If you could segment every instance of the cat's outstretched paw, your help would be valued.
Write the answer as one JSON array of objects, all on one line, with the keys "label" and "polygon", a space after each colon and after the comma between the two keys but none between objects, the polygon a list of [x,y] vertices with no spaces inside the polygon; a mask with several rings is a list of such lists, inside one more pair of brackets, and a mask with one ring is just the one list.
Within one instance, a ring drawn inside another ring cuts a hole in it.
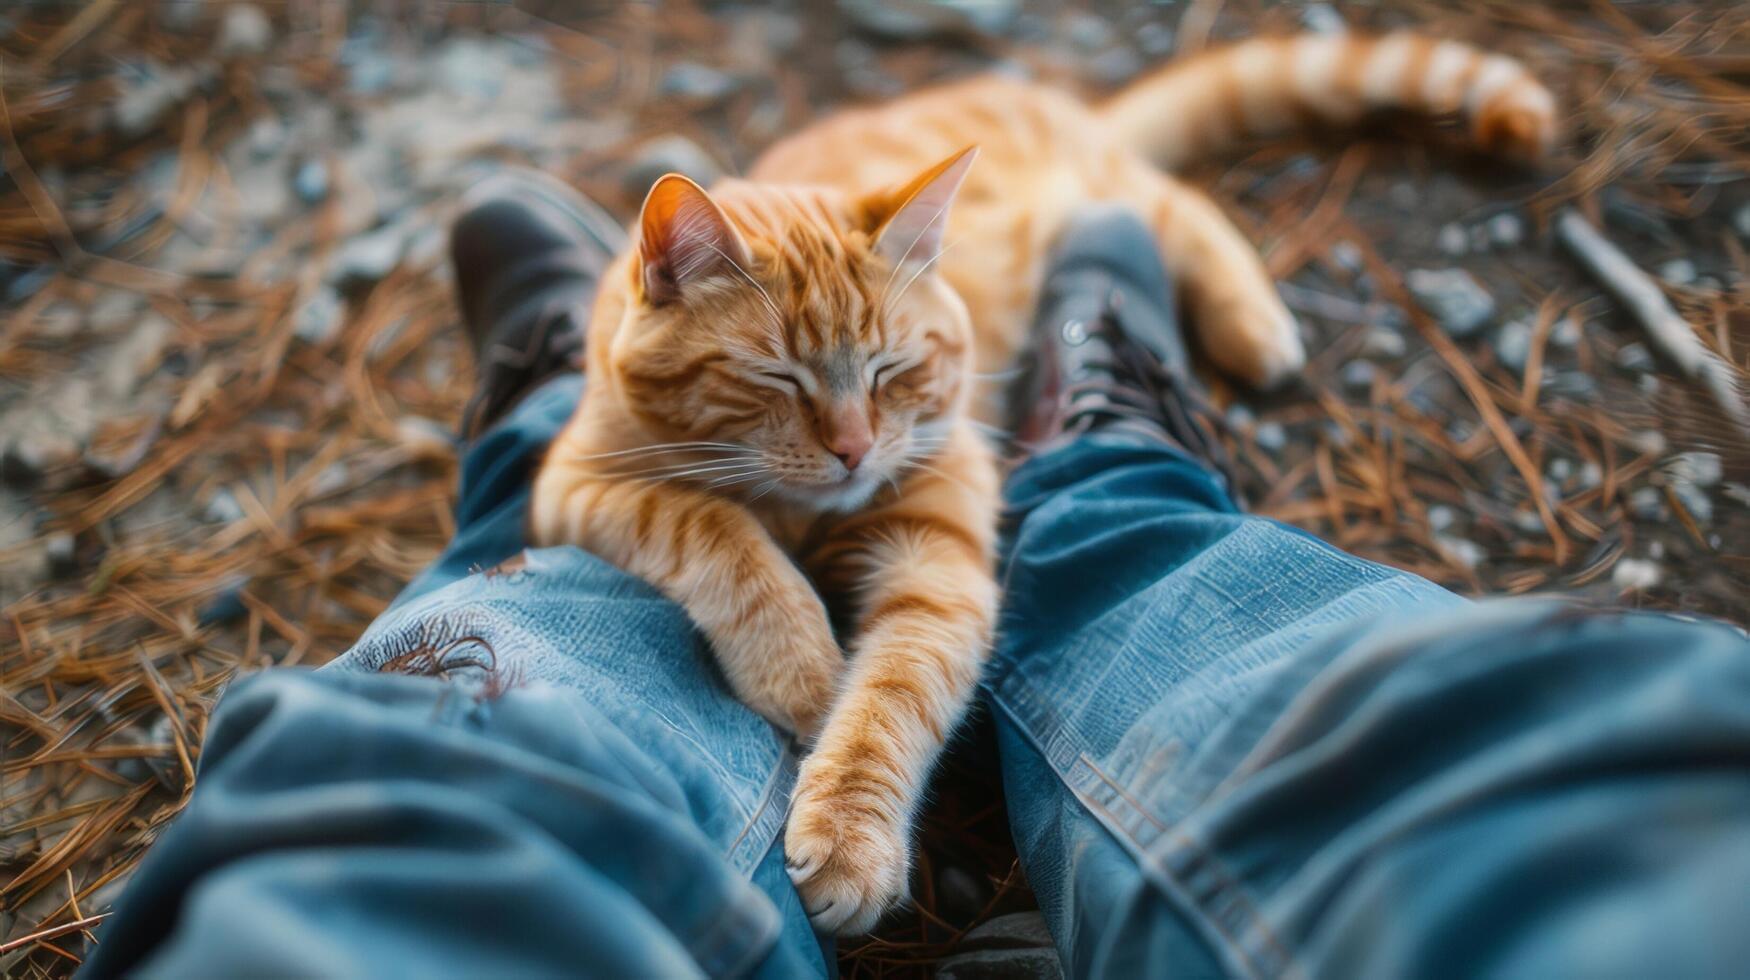
[{"label": "cat's outstretched paw", "polygon": [[844,790],[845,781],[830,771],[830,766],[804,764],[788,822],[784,842],[787,868],[816,930],[843,936],[868,934],[885,911],[903,898],[909,860],[904,823],[880,814],[886,807],[870,799],[867,790]]}]

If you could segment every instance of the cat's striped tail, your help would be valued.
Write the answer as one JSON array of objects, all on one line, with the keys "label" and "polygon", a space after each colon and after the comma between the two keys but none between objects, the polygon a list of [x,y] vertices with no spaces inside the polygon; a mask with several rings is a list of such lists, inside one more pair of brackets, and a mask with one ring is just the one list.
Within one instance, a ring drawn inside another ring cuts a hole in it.
[{"label": "cat's striped tail", "polygon": [[1350,124],[1373,110],[1401,109],[1433,116],[1462,116],[1480,148],[1525,160],[1536,160],[1549,150],[1557,135],[1554,97],[1518,61],[1461,44],[1410,33],[1379,35],[1337,33],[1256,39],[1210,50],[1168,65],[1119,92],[1099,109],[1109,124],[1130,145],[1166,169],[1221,152],[1244,139],[1279,135],[1320,125]]}]

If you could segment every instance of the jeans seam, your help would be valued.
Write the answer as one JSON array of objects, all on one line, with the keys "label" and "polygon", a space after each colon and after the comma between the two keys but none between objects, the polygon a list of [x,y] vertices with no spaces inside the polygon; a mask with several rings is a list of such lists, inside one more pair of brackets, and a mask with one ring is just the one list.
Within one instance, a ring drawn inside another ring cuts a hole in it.
[{"label": "jeans seam", "polygon": [[[781,750],[779,759],[768,779],[759,801],[741,830],[725,850],[726,859],[743,875],[750,877],[764,855],[777,840],[777,833],[766,833],[775,829],[788,812],[789,788],[793,785],[797,767],[794,754],[786,747]],[[740,855],[751,836],[753,844],[769,836],[764,847],[745,862]],[[781,795],[785,805],[777,807],[776,802]]]},{"label": "jeans seam", "polygon": [[[1218,879],[1218,893],[1229,895],[1240,903],[1239,911],[1244,917],[1248,932],[1269,946],[1276,962],[1260,964],[1271,968],[1263,972],[1278,975],[1285,974],[1295,958],[1269,927],[1258,903],[1236,876],[1226,868],[1214,851],[1183,831],[1164,824],[1125,792],[1115,780],[1084,754],[1079,759],[1093,774],[1108,785],[1162,831],[1145,841],[1133,834],[1126,834],[1139,851],[1145,853],[1159,842],[1163,844],[1163,857],[1175,850],[1190,853],[1208,866]],[[1201,909],[1206,908],[1206,903],[1194,897],[1195,892],[1187,888],[1187,898]],[[1162,874],[1179,879],[1163,859]],[[1252,945],[1222,929],[1224,935],[1228,935],[1244,948]],[[1221,923],[1220,915],[1205,912],[1212,923]],[[1259,958],[1247,948],[1243,952],[1251,959]],[[1100,810],[1116,819],[1116,815],[1100,805]],[[1098,802],[1090,800],[1090,810]]]},{"label": "jeans seam", "polygon": [[[1165,864],[1162,855],[1153,854],[1136,834],[1126,829],[1119,817],[1078,785],[1078,780],[1052,759],[1052,751],[1046,747],[1048,740],[1022,717],[1010,699],[1012,694],[1029,701],[1036,695],[1018,672],[1006,676],[1002,693],[991,691],[991,702],[1004,712],[1041,755],[1073,799],[1130,853],[1145,878],[1173,904],[1191,913],[1190,920],[1208,937],[1212,932],[1222,940],[1210,944],[1233,968],[1250,976],[1264,975],[1272,971],[1261,970],[1249,943],[1229,932],[1217,915],[1187,887],[1186,883]],[[1122,794],[1118,795],[1161,831],[1149,837],[1153,841],[1170,835],[1186,851],[1200,853],[1209,866],[1218,870],[1224,890],[1236,891],[1244,906],[1238,909],[1253,933],[1262,937],[1273,947],[1282,961],[1291,964],[1293,959],[1261,919],[1256,903],[1208,851],[1162,822],[1160,818]],[[1116,790],[1117,784],[1078,749],[1073,761],[1082,764],[1089,773]],[[1055,735],[1068,738],[1068,731],[1062,726],[1055,726]],[[1286,966],[1273,972],[1287,972]]]}]

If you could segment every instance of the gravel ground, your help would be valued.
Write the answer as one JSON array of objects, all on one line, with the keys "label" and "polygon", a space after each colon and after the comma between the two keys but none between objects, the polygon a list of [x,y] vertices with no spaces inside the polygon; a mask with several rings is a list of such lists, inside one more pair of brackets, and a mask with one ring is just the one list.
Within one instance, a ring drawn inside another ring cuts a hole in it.
[{"label": "gravel ground", "polygon": [[[5,111],[0,152],[0,685],[0,970],[11,976],[66,976],[141,850],[184,800],[211,700],[235,673],[274,664],[320,664],[344,649],[448,536],[455,469],[452,432],[472,372],[451,312],[442,234],[458,191],[497,165],[531,164],[561,175],[627,218],[653,177],[673,168],[703,179],[742,168],[771,140],[831,108],[985,68],[1025,72],[1097,92],[1200,40],[1287,29],[1416,23],[1522,54],[1560,91],[1571,136],[1549,174],[1518,173],[1466,154],[1453,132],[1383,123],[1356,136],[1266,146],[1196,172],[1262,246],[1315,352],[1301,388],[1268,400],[1222,391],[1254,508],[1470,594],[1545,592],[1750,620],[1750,461],[1746,441],[1549,233],[1560,208],[1576,207],[1654,278],[1703,341],[1739,371],[1750,363],[1749,11],[1731,3],[1630,4],[1569,15],[1512,3],[1265,6],[1015,3],[601,5],[430,5],[391,23],[373,6],[180,3],[23,4],[0,13]],[[905,972],[1023,941],[1038,925],[1007,841],[983,732],[975,727],[941,781],[910,909],[842,954],[848,972]]]}]

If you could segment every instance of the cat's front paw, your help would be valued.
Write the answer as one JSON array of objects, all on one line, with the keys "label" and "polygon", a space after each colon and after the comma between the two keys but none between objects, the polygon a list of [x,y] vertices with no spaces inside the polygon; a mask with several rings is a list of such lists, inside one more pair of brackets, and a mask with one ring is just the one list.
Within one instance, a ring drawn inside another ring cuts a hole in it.
[{"label": "cat's front paw", "polygon": [[787,825],[784,844],[788,871],[816,930],[844,936],[868,934],[885,911],[904,897],[909,860],[905,827],[896,807],[873,798],[868,789],[856,789],[842,766],[811,758],[803,767]]}]

